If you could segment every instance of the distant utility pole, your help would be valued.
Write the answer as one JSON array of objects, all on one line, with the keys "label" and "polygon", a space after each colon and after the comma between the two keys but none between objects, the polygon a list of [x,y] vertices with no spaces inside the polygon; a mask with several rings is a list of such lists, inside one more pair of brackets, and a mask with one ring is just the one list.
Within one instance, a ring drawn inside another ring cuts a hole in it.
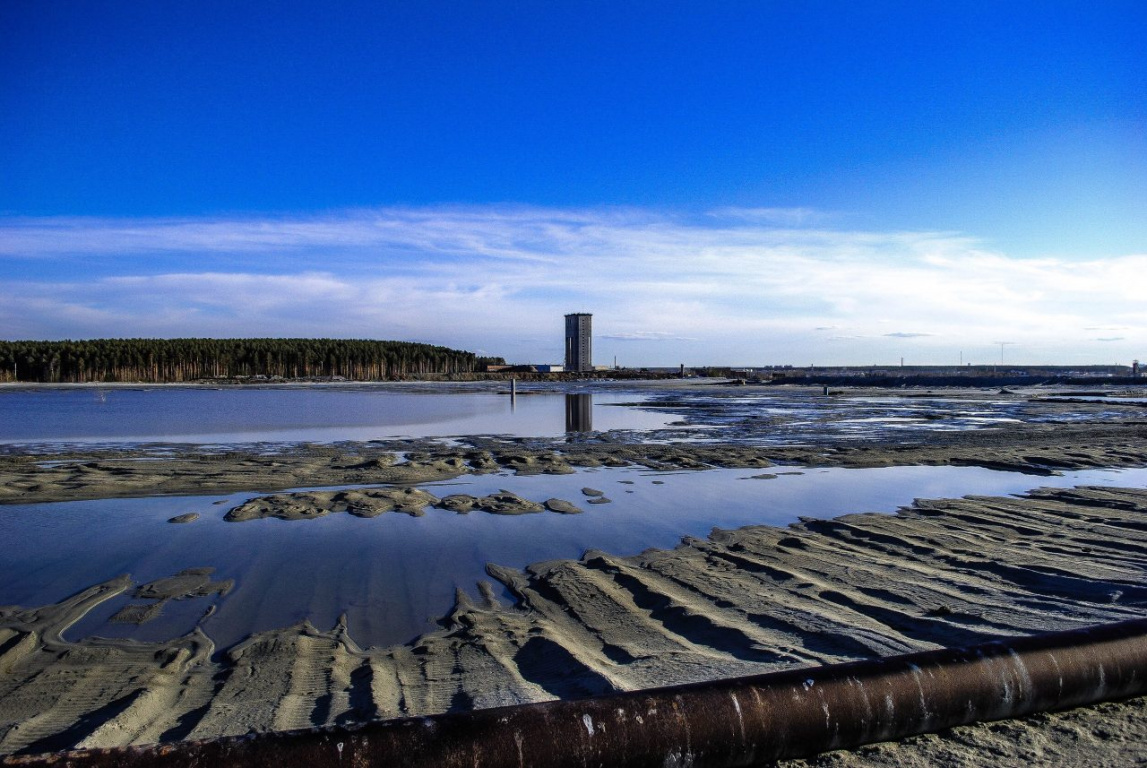
[{"label": "distant utility pole", "polygon": [[1004,363],[1004,348],[1015,344],[1014,342],[1006,341],[996,341],[995,344],[1000,344],[1000,365],[1002,366]]}]

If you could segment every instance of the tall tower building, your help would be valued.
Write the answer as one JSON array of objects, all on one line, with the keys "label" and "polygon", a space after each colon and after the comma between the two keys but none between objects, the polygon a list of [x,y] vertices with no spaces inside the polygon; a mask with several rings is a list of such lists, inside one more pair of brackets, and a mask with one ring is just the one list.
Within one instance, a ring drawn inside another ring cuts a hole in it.
[{"label": "tall tower building", "polygon": [[592,315],[588,313],[574,313],[565,315],[565,358],[564,365],[566,370],[578,372],[593,370],[592,357]]}]

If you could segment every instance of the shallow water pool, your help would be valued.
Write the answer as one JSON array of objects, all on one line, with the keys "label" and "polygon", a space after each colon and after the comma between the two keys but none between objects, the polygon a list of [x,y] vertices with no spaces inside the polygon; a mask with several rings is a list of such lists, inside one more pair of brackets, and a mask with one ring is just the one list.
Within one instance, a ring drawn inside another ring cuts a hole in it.
[{"label": "shallow water pool", "polygon": [[[390,513],[369,520],[339,513],[313,520],[224,522],[225,512],[255,494],[86,501],[0,507],[0,537],[7,545],[0,567],[0,604],[42,605],[127,571],[139,583],[169,576],[185,568],[212,567],[214,579],[235,579],[235,588],[223,598],[217,595],[167,603],[158,618],[139,626],[109,622],[109,617],[131,600],[126,596],[107,601],[68,631],[70,640],[93,634],[160,641],[187,632],[213,607],[202,627],[222,649],[254,632],[282,627],[304,619],[326,630],[345,612],[351,634],[361,645],[401,644],[428,630],[450,609],[457,588],[476,595],[487,562],[518,568],[546,559],[578,557],[590,547],[621,555],[674,546],[685,536],[706,536],[713,527],[734,528],[752,524],[787,525],[802,516],[825,518],[853,512],[892,512],[916,498],[1016,494],[1038,486],[1111,485],[1147,487],[1147,469],[1078,471],[1055,477],[1037,477],[972,467],[894,467],[874,469],[820,469],[714,470],[668,473],[629,468],[588,470],[557,476],[484,475],[420,486],[439,497],[458,492],[481,496],[504,488],[539,503],[553,496],[574,502],[586,511],[576,515],[548,513],[507,516],[428,509],[422,518]],[[581,491],[585,486],[603,491],[612,503],[591,505]],[[168,517],[197,511],[201,519],[187,524],[167,523]]]}]

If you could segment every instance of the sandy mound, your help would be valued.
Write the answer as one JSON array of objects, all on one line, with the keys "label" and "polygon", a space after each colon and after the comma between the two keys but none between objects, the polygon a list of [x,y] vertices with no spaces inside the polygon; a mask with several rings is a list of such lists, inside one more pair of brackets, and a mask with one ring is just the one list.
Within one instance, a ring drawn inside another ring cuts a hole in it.
[{"label": "sandy mound", "polygon": [[255,498],[231,509],[224,518],[227,522],[240,522],[258,519],[273,518],[292,521],[319,518],[333,513],[346,512],[357,517],[370,518],[392,511],[417,516],[424,514],[427,507],[436,507],[463,514],[476,510],[499,515],[516,515],[542,512],[546,510],[568,514],[582,511],[571,503],[558,499],[550,499],[543,503],[528,500],[504,489],[492,494],[480,497],[467,494],[453,494],[440,498],[418,488],[379,488],[338,491],[316,491],[269,495]]}]

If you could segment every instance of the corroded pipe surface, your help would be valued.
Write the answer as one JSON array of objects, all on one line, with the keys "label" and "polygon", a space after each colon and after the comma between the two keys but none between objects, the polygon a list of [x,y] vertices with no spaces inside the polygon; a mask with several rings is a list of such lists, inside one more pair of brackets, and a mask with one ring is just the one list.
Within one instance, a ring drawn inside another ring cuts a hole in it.
[{"label": "corroded pipe surface", "polygon": [[964,649],[946,649],[896,657],[615,695],[580,701],[559,701],[429,717],[376,722],[350,728],[317,729],[197,742],[4,758],[2,766],[319,766],[493,767],[502,766],[743,766],[899,738],[982,720],[1000,719],[1147,693],[1147,619],[1079,630],[998,641]]}]

